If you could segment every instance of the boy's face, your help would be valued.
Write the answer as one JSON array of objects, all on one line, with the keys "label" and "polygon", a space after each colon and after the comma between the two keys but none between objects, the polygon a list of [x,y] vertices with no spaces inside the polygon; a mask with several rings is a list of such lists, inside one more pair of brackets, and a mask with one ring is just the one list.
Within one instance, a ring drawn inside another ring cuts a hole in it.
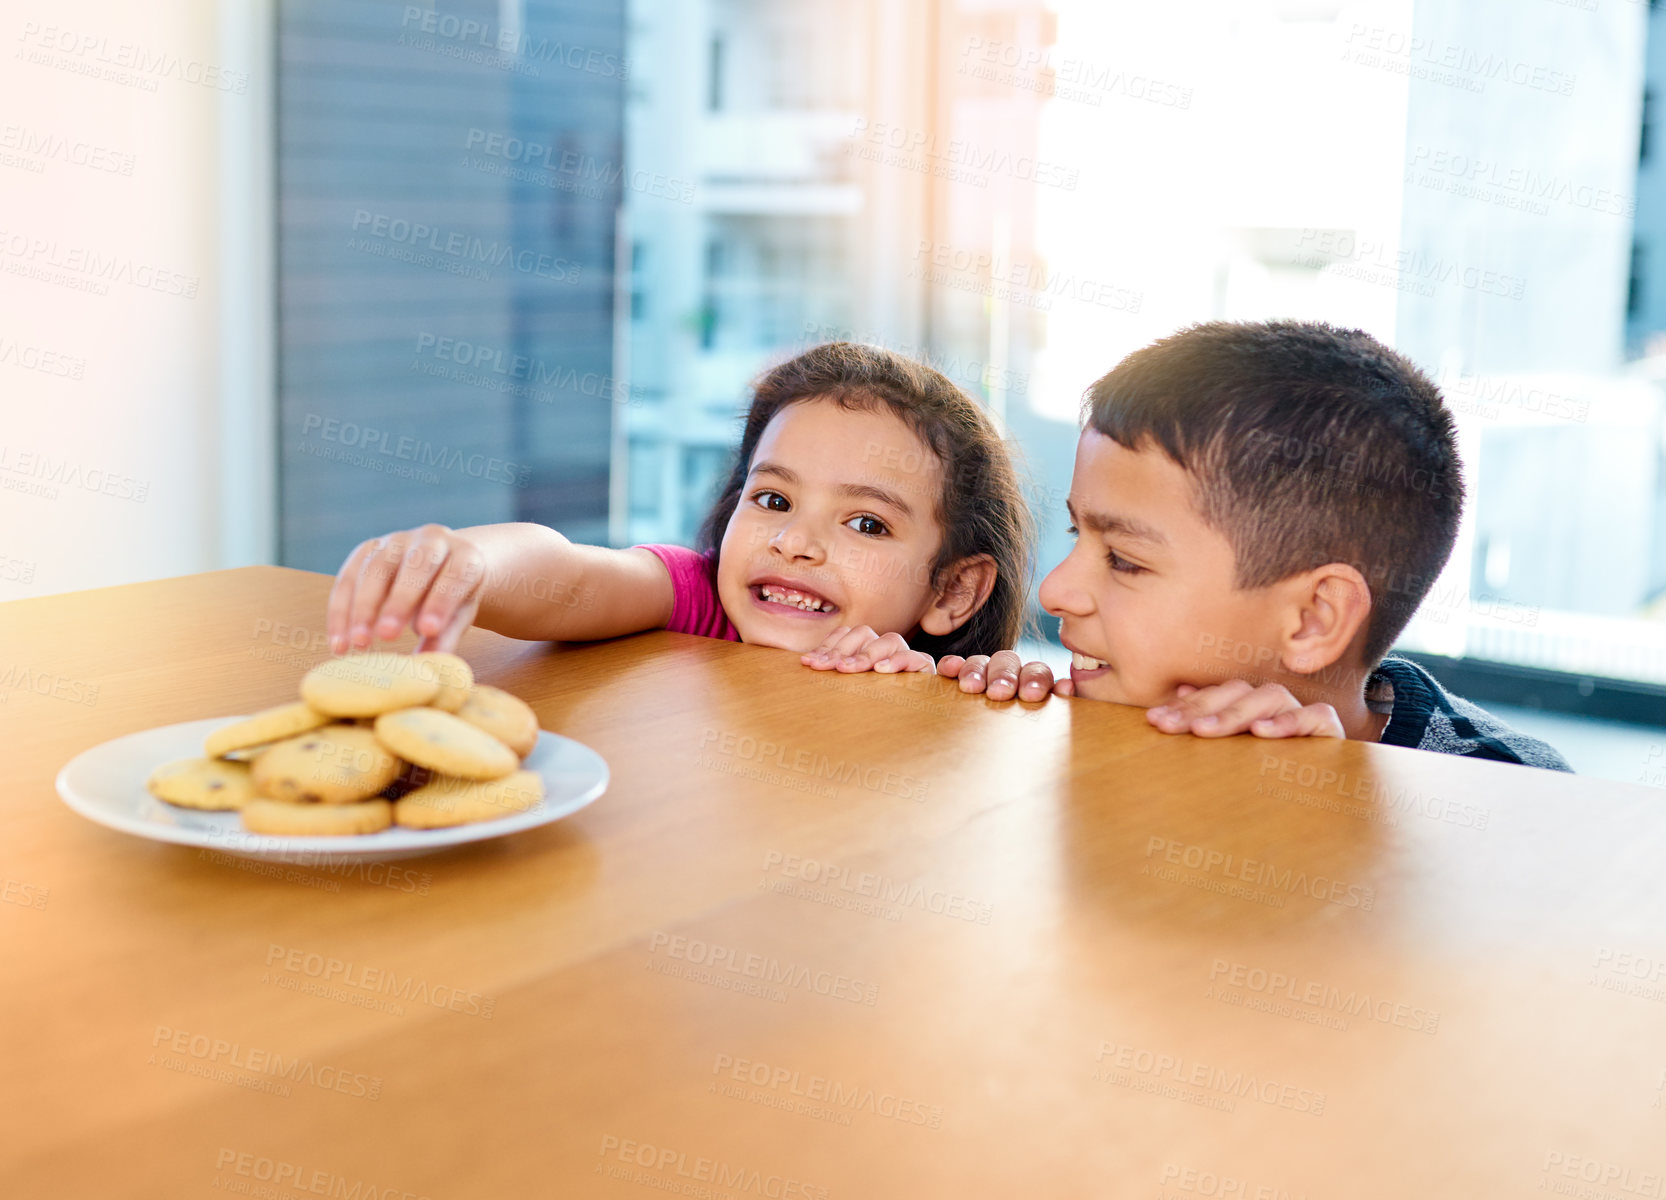
[{"label": "boy's face", "polygon": [[[1149,440],[1134,452],[1089,427],[1079,441],[1069,503],[1078,540],[1067,557],[1043,580],[1039,596],[1045,610],[1061,619],[1060,638],[1075,655],[1071,672],[1076,696],[1147,707],[1173,702],[1179,684],[1205,686],[1228,679],[1269,675],[1280,615],[1267,590],[1239,591],[1235,586],[1235,553],[1223,535],[1205,524],[1193,505],[1191,476]],[[1084,664],[1083,655],[1104,665]]]}]

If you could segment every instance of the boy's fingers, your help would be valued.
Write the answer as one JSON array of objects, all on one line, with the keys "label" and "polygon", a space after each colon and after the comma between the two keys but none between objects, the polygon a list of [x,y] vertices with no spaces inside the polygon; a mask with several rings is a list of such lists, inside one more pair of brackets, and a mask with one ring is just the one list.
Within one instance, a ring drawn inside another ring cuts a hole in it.
[{"label": "boy's fingers", "polygon": [[1327,703],[1315,703],[1301,708],[1291,714],[1285,714],[1291,722],[1294,730],[1293,736],[1304,736],[1346,738],[1340,719],[1333,706]]},{"label": "boy's fingers", "polygon": [[1218,685],[1197,690],[1185,698],[1152,708],[1147,711],[1147,721],[1166,733],[1199,732],[1196,723],[1214,715],[1253,689],[1246,681],[1234,680]]},{"label": "boy's fingers", "polygon": [[1177,696],[1183,698],[1199,690],[1196,686],[1188,684],[1179,684],[1176,689]]},{"label": "boy's fingers", "polygon": [[1346,737],[1339,718],[1331,704],[1317,703],[1294,710],[1282,712],[1273,717],[1255,720],[1249,729],[1257,737],[1276,738],[1309,736],[1320,737]]},{"label": "boy's fingers", "polygon": [[1055,680],[1052,689],[1053,695],[1063,698],[1072,698],[1074,693],[1074,681],[1069,675]]},{"label": "boy's fingers", "polygon": [[1284,712],[1274,716],[1260,718],[1251,722],[1249,730],[1254,736],[1266,738],[1283,738],[1297,736],[1297,714],[1293,712]]},{"label": "boy's fingers", "polygon": [[1010,700],[1016,695],[1018,688],[1018,675],[1022,663],[1016,652],[1009,650],[1002,650],[991,656],[986,671],[985,695],[992,700]]},{"label": "boy's fingers", "polygon": [[1222,684],[1197,690],[1181,700],[1154,707],[1147,711],[1148,721],[1166,732],[1181,732],[1191,727],[1196,720],[1214,715],[1254,689],[1246,681],[1234,680]]},{"label": "boy's fingers", "polygon": [[965,659],[958,673],[960,689],[963,693],[975,694],[984,692],[986,667],[989,662],[989,655],[974,655]]},{"label": "boy's fingers", "polygon": [[1190,727],[1193,734],[1199,736],[1231,736],[1250,728],[1252,722],[1298,711],[1301,706],[1288,691],[1279,685],[1268,684],[1251,690],[1216,712],[1194,718]]},{"label": "boy's fingers", "polygon": [[373,626],[383,602],[397,575],[404,556],[407,534],[400,532],[374,541],[362,562],[350,609],[348,634],[351,649],[369,647],[374,636]]},{"label": "boy's fingers", "polygon": [[967,660],[963,657],[958,655],[946,655],[937,662],[936,673],[947,678],[957,678]]},{"label": "boy's fingers", "polygon": [[1018,693],[1021,701],[1040,701],[1048,696],[1054,684],[1053,676],[1049,666],[1042,662],[1032,662],[1023,665],[1019,673]]}]

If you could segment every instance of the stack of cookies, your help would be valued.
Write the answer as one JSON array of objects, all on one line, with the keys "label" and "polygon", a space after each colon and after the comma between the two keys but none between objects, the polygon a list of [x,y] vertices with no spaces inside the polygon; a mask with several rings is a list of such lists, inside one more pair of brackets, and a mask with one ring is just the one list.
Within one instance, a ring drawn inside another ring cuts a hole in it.
[{"label": "stack of cookies", "polygon": [[448,653],[401,654],[377,651],[357,653],[323,662],[303,677],[300,701],[266,710],[215,731],[205,741],[205,757],[181,760],[155,769],[146,784],[153,795],[171,804],[200,810],[239,811],[246,829],[270,835],[335,836],[376,833],[391,826],[437,828],[499,818],[536,808],[544,796],[541,776],[519,766],[536,744],[540,727],[530,706],[501,689],[475,684],[467,662]]}]

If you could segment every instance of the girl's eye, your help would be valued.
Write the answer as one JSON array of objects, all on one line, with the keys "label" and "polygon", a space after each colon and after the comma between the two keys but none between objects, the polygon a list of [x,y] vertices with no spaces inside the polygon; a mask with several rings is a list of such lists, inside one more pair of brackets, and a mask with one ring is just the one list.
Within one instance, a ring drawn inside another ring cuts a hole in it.
[{"label": "girl's eye", "polygon": [[753,498],[754,502],[767,510],[779,512],[785,512],[790,511],[790,503],[785,496],[777,492],[766,490],[756,492]]},{"label": "girl's eye", "polygon": [[873,537],[882,536],[889,532],[884,523],[874,516],[864,514],[846,522],[847,526],[853,528],[856,532]]},{"label": "girl's eye", "polygon": [[1073,523],[1067,527],[1066,532],[1072,536],[1076,536],[1080,533],[1078,529]]}]

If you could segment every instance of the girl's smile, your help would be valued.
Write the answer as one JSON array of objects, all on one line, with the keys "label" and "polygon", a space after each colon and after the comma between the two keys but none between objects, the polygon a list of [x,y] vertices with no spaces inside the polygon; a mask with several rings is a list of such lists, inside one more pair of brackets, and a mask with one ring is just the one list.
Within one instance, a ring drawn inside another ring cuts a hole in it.
[{"label": "girl's smile", "polygon": [[748,587],[755,603],[769,613],[787,616],[796,615],[807,618],[829,618],[840,612],[841,607],[820,593],[797,584],[781,576],[771,576],[754,580]]}]

